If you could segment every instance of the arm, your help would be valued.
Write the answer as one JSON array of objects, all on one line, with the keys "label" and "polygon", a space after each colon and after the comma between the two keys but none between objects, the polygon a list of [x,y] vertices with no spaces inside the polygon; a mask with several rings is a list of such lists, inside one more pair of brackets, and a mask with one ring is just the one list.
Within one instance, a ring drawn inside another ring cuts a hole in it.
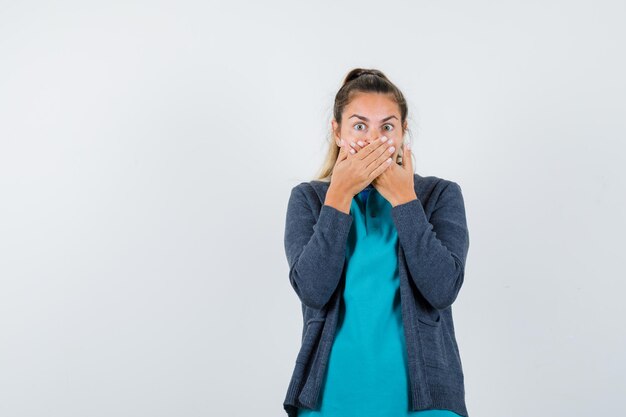
[{"label": "arm", "polygon": [[345,251],[347,239],[352,222],[352,216],[324,203],[316,220],[300,184],[292,189],[287,209],[284,242],[286,254],[289,266],[289,279],[291,284],[302,303],[313,308],[320,309],[326,305],[338,285],[341,278],[345,260]]},{"label": "arm", "polygon": [[433,307],[441,310],[447,308],[454,302],[463,283],[465,263],[469,246],[469,239],[463,198],[461,188],[457,183],[450,181],[440,194],[429,221],[419,200],[415,199],[392,208],[392,216],[397,229],[399,241],[404,251],[409,272],[418,289],[424,297]]}]

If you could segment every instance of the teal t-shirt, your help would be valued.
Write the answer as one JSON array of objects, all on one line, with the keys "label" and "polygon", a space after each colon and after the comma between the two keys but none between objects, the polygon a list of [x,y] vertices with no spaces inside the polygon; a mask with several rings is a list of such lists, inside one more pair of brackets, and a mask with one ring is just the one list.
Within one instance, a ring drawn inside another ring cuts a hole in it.
[{"label": "teal t-shirt", "polygon": [[350,212],[353,220],[346,247],[346,282],[339,314],[339,322],[330,355],[321,394],[319,410],[298,409],[298,417],[384,417],[395,416],[446,417],[460,417],[457,413],[447,410],[433,410],[410,411],[407,358],[401,310],[397,256],[398,237],[391,215],[391,204],[370,184],[352,200]]}]

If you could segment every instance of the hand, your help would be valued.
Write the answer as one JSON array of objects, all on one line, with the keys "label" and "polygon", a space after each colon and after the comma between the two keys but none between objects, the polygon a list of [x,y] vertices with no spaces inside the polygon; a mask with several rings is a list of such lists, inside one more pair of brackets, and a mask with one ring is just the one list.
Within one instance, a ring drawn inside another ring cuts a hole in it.
[{"label": "hand", "polygon": [[353,153],[349,151],[350,148],[343,140],[337,160],[334,167],[331,182],[331,186],[344,190],[349,194],[350,198],[353,197],[387,169],[393,165],[391,155],[394,149],[389,150],[391,146],[379,138],[371,142],[365,147],[358,152]]},{"label": "hand", "polygon": [[[405,143],[402,156],[403,166],[396,163],[391,164],[388,168],[374,179],[372,184],[380,194],[394,206],[418,199],[414,189],[414,171],[412,157],[409,144]],[[359,143],[359,148],[352,146],[358,154],[365,150],[370,144],[361,147]]]}]

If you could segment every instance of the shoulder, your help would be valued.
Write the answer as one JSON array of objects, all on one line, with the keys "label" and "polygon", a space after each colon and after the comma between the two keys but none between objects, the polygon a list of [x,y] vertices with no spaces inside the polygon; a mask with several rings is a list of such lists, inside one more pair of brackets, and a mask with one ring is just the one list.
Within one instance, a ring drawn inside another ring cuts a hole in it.
[{"label": "shoulder", "polygon": [[450,186],[453,187],[458,186],[458,183],[450,179],[438,176],[432,175],[426,176],[422,176],[418,174],[414,174],[414,185],[417,192],[421,192],[427,194],[436,193],[445,189]]},{"label": "shoulder", "polygon": [[326,194],[330,185],[330,181],[314,180],[309,181],[304,181],[299,183],[292,187],[291,194],[296,195],[309,201],[312,203],[318,203],[325,200]]},{"label": "shoulder", "polygon": [[315,191],[323,186],[319,184],[321,181],[312,180],[314,181],[304,181],[297,184],[292,187],[291,192],[292,196],[296,195],[298,196],[311,197],[317,194]]},{"label": "shoulder", "polygon": [[458,183],[451,179],[441,177],[432,175],[428,176],[422,176],[416,173],[414,176],[414,184],[417,186],[432,188],[444,188],[452,184],[458,185]]},{"label": "shoulder", "polygon": [[416,193],[418,197],[425,207],[432,207],[440,205],[442,203],[448,204],[452,200],[463,200],[462,191],[458,181],[451,179],[433,175],[427,176],[422,176],[418,174],[414,174],[414,185]]},{"label": "shoulder", "polygon": [[317,212],[321,210],[330,183],[317,180],[312,180],[310,181],[302,181],[293,186],[292,186],[289,200],[291,206],[296,206]]}]

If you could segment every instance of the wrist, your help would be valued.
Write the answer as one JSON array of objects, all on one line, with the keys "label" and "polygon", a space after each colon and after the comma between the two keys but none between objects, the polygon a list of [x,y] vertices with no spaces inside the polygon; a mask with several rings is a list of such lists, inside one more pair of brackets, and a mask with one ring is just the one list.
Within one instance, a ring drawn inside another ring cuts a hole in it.
[{"label": "wrist", "polygon": [[345,213],[349,214],[352,200],[353,196],[349,195],[351,194],[331,184],[328,189],[326,195],[324,203],[325,204]]},{"label": "wrist", "polygon": [[417,199],[417,196],[414,190],[411,191],[398,196],[391,204],[394,207],[398,205],[404,204]]}]

